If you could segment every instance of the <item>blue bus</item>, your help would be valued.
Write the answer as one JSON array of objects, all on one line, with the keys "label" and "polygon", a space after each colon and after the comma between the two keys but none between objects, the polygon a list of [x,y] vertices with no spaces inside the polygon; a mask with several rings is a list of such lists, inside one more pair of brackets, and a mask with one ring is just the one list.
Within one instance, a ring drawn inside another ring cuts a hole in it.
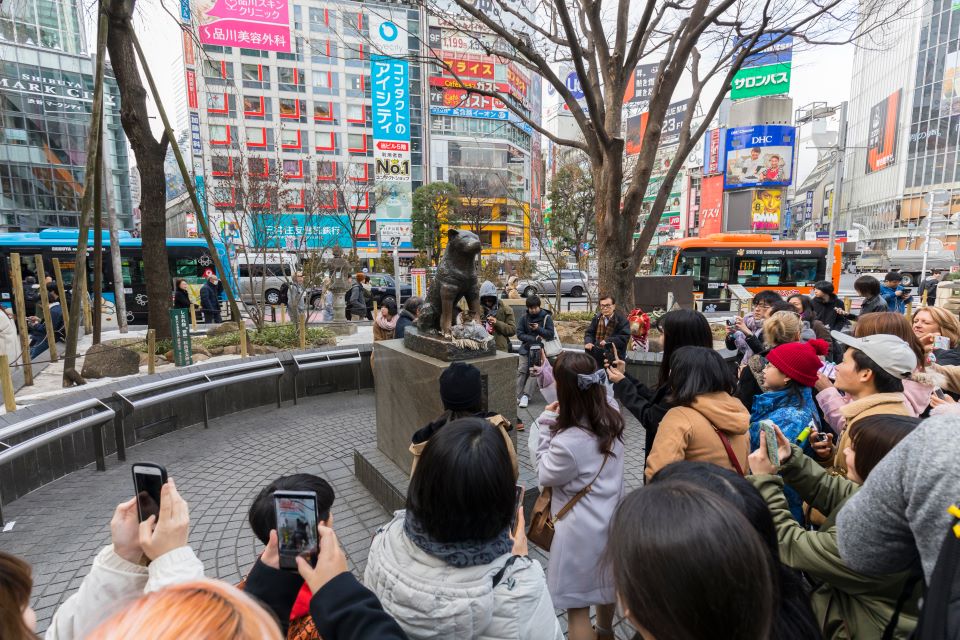
[{"label": "blue bus", "polygon": [[[36,257],[41,256],[46,276],[55,277],[52,259],[59,258],[66,290],[72,288],[79,230],[50,228],[36,233],[0,233],[0,304],[10,308],[13,298],[10,277],[10,257],[13,252],[20,255],[22,277],[37,276]],[[121,259],[123,283],[128,323],[146,325],[148,309],[145,272],[141,239],[133,237],[129,232],[119,231],[118,236]],[[207,276],[216,272],[211,255],[205,240],[194,238],[167,238],[171,297],[176,279],[184,278],[196,292]],[[109,233],[103,231],[102,283],[103,297],[110,302],[114,301],[114,276],[109,251]],[[238,290],[231,247],[215,242],[217,254],[228,275],[220,277],[225,286],[230,286],[235,295]],[[87,262],[88,292],[93,290],[93,231],[88,236]]]}]

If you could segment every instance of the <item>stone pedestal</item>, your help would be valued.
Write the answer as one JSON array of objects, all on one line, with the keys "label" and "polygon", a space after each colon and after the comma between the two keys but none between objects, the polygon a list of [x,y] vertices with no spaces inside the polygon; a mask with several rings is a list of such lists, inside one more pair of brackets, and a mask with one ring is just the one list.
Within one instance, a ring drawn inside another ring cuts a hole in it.
[{"label": "stone pedestal", "polygon": [[[412,434],[439,416],[443,411],[439,393],[439,376],[451,364],[405,348],[401,339],[378,342],[374,344],[374,372],[377,418],[377,448],[407,474],[412,464],[412,456],[408,450]],[[485,388],[483,410],[497,412],[515,424],[517,410],[515,392],[517,355],[497,352],[493,355],[467,361],[481,370]]]}]

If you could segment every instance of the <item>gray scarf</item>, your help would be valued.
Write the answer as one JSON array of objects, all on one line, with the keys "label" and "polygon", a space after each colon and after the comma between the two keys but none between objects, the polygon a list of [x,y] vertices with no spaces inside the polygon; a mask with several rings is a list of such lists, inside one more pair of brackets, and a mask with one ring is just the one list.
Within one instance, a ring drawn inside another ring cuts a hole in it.
[{"label": "gray scarf", "polygon": [[408,509],[405,513],[404,526],[404,531],[408,538],[419,548],[426,553],[442,560],[448,565],[459,568],[478,566],[492,563],[496,559],[512,550],[512,542],[509,536],[509,527],[505,529],[493,539],[484,541],[478,540],[470,540],[458,542],[440,542],[432,539],[412,513]]}]

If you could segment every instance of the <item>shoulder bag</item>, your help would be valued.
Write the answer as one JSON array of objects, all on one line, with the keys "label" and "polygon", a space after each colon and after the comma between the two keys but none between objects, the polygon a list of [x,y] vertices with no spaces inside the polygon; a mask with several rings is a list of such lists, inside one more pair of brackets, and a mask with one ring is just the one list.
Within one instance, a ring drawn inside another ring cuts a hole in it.
[{"label": "shoulder bag", "polygon": [[716,426],[711,424],[723,444],[730,462],[734,468],[742,478],[745,474],[736,456],[733,451],[728,438],[724,433],[719,430]]},{"label": "shoulder bag", "polygon": [[556,332],[556,326],[552,319],[548,316],[554,329],[554,338],[543,341],[543,347],[546,357],[553,358],[559,355],[563,350],[562,344]]},{"label": "shoulder bag", "polygon": [[585,496],[592,490],[592,486],[599,476],[603,469],[609,456],[605,454],[600,468],[592,480],[572,497],[561,509],[555,517],[551,517],[552,487],[543,487],[534,505],[529,529],[527,533],[527,539],[536,544],[544,550],[549,552],[555,532],[555,523],[561,519]]}]

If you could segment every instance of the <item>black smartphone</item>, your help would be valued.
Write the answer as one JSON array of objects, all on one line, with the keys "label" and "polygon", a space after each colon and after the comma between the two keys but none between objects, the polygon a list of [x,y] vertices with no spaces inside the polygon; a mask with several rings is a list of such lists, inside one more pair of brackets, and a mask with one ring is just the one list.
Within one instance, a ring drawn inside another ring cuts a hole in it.
[{"label": "black smartphone", "polygon": [[934,392],[938,398],[942,400],[945,399],[944,393],[941,388],[935,386],[934,391]]},{"label": "black smartphone", "polygon": [[519,484],[515,486],[515,502],[513,516],[511,523],[511,530],[515,536],[516,535],[518,520],[518,514],[521,507],[525,490],[524,486]]},{"label": "black smartphone", "polygon": [[528,352],[528,369],[541,366],[542,362],[542,346],[535,344],[529,347]]},{"label": "black smartphone", "polygon": [[276,517],[276,527],[279,549],[279,565],[281,570],[297,571],[296,556],[304,555],[315,566],[318,547],[318,533],[317,529],[319,518],[316,493],[311,491],[278,491],[273,494]]},{"label": "black smartphone", "polygon": [[133,479],[138,508],[139,520],[142,522],[148,519],[151,515],[159,517],[159,513],[162,487],[167,481],[167,472],[163,466],[153,463],[134,463],[132,467]]}]

